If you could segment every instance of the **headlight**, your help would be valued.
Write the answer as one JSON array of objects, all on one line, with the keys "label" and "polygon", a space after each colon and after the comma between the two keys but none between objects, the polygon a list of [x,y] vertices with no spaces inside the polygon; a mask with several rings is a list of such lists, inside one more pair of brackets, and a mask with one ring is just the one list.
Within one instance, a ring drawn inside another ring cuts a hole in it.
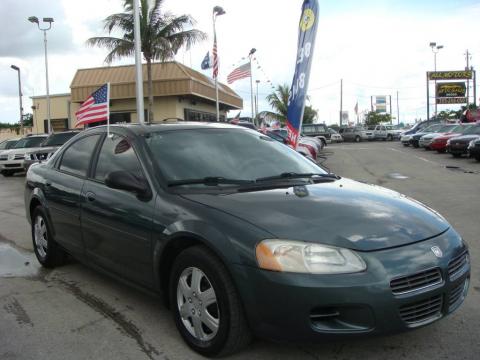
[{"label": "headlight", "polygon": [[473,139],[475,140],[471,140],[469,143],[468,149],[474,148],[475,147],[475,143],[477,139]]},{"label": "headlight", "polygon": [[447,140],[446,144],[449,145],[450,145],[451,141],[450,139],[448,140]]},{"label": "headlight", "polygon": [[25,156],[25,160],[33,160],[33,158],[32,154],[28,153],[26,153]]},{"label": "headlight", "polygon": [[353,273],[365,271],[367,267],[365,263],[359,255],[352,251],[344,248],[297,241],[283,240],[272,240],[268,239],[260,242],[256,248],[256,256],[259,267],[266,270],[285,272],[321,274],[332,274]]}]

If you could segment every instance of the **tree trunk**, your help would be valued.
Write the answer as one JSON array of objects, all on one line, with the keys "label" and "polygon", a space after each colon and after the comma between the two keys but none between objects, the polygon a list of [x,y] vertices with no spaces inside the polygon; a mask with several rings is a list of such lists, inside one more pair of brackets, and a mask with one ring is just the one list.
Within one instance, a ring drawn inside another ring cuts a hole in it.
[{"label": "tree trunk", "polygon": [[154,122],[153,109],[153,98],[154,100],[153,91],[153,86],[152,73],[151,69],[152,63],[150,58],[147,58],[147,72],[148,92],[148,117],[147,121],[148,123],[152,123]]}]

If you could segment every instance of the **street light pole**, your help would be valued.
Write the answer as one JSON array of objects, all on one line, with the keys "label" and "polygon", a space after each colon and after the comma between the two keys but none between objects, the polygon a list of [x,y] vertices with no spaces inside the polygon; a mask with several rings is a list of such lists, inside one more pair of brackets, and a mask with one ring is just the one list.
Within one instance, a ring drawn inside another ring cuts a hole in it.
[{"label": "street light pole", "polygon": [[44,35],[44,43],[45,63],[46,85],[47,112],[48,131],[49,135],[52,131],[51,122],[51,115],[49,87],[48,65],[47,46],[47,31],[51,29],[52,24],[55,20],[52,18],[42,18],[43,23],[48,23],[48,27],[44,28],[40,27],[39,19],[35,16],[31,16],[27,19],[32,23],[36,23],[39,30],[43,31]]},{"label": "street light pole", "polygon": [[256,124],[257,126],[254,112],[254,108],[253,89],[253,80],[252,63],[252,59],[253,55],[256,51],[256,49],[254,48],[252,48],[249,53],[250,72],[250,76],[251,94],[251,105],[252,123]]},{"label": "street light pole", "polygon": [[220,120],[219,102],[218,81],[218,69],[219,65],[218,58],[217,37],[216,36],[216,20],[217,16],[223,15],[226,13],[223,8],[219,6],[215,6],[213,9],[212,19],[213,23],[214,39],[214,46],[213,51],[214,63],[213,67],[214,67],[213,73],[215,82],[216,102],[216,121],[219,122]]},{"label": "street light pole", "polygon": [[[437,69],[437,53],[445,46],[441,45],[437,45],[436,42],[432,42],[431,41],[430,46],[434,55],[434,70],[436,73]],[[435,93],[434,91],[435,97],[435,119],[437,116],[437,98],[436,79],[434,83],[435,85]]]},{"label": "street light pole", "polygon": [[260,81],[261,80],[256,80],[256,109],[255,107],[256,118],[258,115],[258,106],[259,102],[258,93],[258,88]]},{"label": "street light pole", "polygon": [[18,75],[18,82],[19,96],[20,116],[20,132],[23,136],[23,113],[22,98],[21,81],[20,68],[14,65],[10,65],[12,69],[17,71]]}]

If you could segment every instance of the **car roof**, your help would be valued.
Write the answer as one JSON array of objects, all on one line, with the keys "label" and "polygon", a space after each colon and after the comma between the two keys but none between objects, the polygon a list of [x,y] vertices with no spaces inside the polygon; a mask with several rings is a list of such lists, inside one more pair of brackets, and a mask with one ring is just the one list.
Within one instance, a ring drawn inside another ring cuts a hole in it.
[{"label": "car roof", "polygon": [[[110,125],[110,130],[120,129],[124,129],[136,135],[144,135],[150,133],[171,131],[180,130],[216,129],[236,129],[242,131],[247,129],[237,125],[232,125],[227,123],[205,122],[195,122],[179,121],[177,122],[170,122],[150,124],[141,125],[139,124],[120,124]],[[107,125],[103,125],[88,129],[84,132],[91,132],[96,131],[107,132]]]}]

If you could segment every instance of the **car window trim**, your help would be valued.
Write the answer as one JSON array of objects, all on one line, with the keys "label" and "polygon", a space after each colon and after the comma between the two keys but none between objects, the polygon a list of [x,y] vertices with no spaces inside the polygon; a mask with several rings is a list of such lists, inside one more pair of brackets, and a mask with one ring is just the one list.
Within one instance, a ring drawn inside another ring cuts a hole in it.
[{"label": "car window trim", "polygon": [[[104,134],[98,133],[95,133],[91,134],[85,134],[87,135],[81,137],[73,142],[66,148],[61,153],[53,167],[56,171],[65,174],[78,178],[86,180],[91,170],[92,162],[95,157],[95,153],[98,151],[98,147],[100,140]],[[100,136],[99,140],[97,140],[97,144],[95,146],[93,153],[92,160],[91,158],[87,168],[87,172],[86,176],[83,176],[76,174],[60,169],[61,163],[62,163],[65,152],[72,146],[79,141],[88,137],[90,136]]]}]

